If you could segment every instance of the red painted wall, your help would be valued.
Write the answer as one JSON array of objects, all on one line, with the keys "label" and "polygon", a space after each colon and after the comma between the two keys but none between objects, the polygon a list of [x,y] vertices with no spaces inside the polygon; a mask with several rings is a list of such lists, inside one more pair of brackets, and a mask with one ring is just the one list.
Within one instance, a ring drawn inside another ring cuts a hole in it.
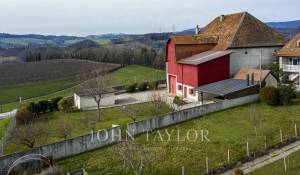
[{"label": "red painted wall", "polygon": [[177,81],[184,84],[189,86],[196,87],[229,78],[229,71],[230,67],[229,60],[229,55],[198,65],[177,64],[176,61],[175,47],[174,42],[170,41],[169,40],[167,47],[167,51],[166,53],[167,57],[166,62],[167,60],[167,70],[168,74],[175,75],[177,76]]},{"label": "red painted wall", "polygon": [[216,59],[199,65],[198,66],[198,82],[199,82],[198,86],[199,86],[215,82],[227,79],[230,77],[230,56],[228,55]]}]

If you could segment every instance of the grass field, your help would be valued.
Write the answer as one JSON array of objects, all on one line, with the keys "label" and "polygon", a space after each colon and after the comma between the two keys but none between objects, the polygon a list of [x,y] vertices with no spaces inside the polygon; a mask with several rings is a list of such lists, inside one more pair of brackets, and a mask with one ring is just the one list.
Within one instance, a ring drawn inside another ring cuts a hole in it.
[{"label": "grass field", "polygon": [[[89,117],[94,117],[97,115],[96,111],[78,111],[70,113],[64,113],[59,111],[57,112],[47,113],[40,116],[39,122],[47,132],[48,136],[42,139],[38,140],[37,145],[42,145],[64,140],[58,136],[57,132],[60,122],[66,122],[72,126],[72,133],[71,137],[75,137],[89,133],[92,130],[86,125]],[[116,124],[122,127],[126,127],[127,123],[132,122],[132,120],[129,116],[131,114],[123,110],[122,107],[117,107],[113,108],[109,108],[101,110],[101,114],[102,120],[96,124],[96,130],[99,130],[112,127],[112,124]],[[154,111],[155,106],[151,103],[145,103],[139,104],[132,105],[129,107],[141,109],[137,115],[137,119],[141,120],[142,119],[150,117],[156,115],[151,111]],[[7,154],[27,149],[26,147],[19,144],[15,144],[14,142],[10,142],[5,148],[5,153]],[[166,105],[162,103],[161,108],[161,114],[170,112],[170,109]]]},{"label": "grass field", "polygon": [[[0,113],[10,111],[15,108],[19,106],[19,102],[8,103],[14,101],[18,101],[20,96],[24,98],[27,97],[35,97],[27,101],[27,102],[51,99],[51,98],[59,96],[68,96],[73,94],[75,88],[69,88],[71,86],[75,84],[75,80],[63,80],[59,81],[53,81],[42,83],[22,86],[18,86],[7,88],[0,88],[0,104],[5,104],[0,106]],[[122,85],[130,83],[156,80],[165,79],[165,71],[150,68],[141,66],[131,65],[133,66],[128,66],[120,69],[108,75],[113,85]],[[57,93],[51,93],[63,89],[61,88],[68,88]]]},{"label": "grass field", "polygon": [[[217,167],[227,163],[227,150],[230,149],[231,155],[231,160],[235,160],[242,156],[246,156],[246,142],[249,142],[250,152],[254,151],[264,149],[265,138],[260,135],[267,136],[267,145],[269,146],[279,142],[279,133],[280,127],[284,132],[284,138],[292,136],[293,130],[293,124],[292,120],[299,124],[300,120],[299,99],[288,109],[282,106],[271,107],[261,103],[248,105],[214,113],[207,116],[180,124],[165,129],[159,130],[165,141],[157,140],[157,130],[149,134],[147,143],[147,135],[143,135],[136,138],[136,142],[145,145],[157,155],[156,165],[150,169],[156,169],[157,174],[164,174],[181,175],[181,166],[185,166],[186,174],[200,174],[205,172],[205,160],[208,156],[210,167]],[[84,167],[91,175],[108,174],[114,175],[121,174],[125,174],[122,170],[122,161],[115,158],[119,155],[114,151],[118,145],[75,156],[71,158],[60,161],[59,165],[64,171],[68,171]],[[179,141],[173,136],[170,141],[166,141],[167,135],[166,131],[170,132],[180,130],[180,138],[184,138],[190,129],[194,129],[198,131],[207,129],[209,132],[209,141],[195,140],[195,141],[179,139]],[[257,128],[258,136],[256,136],[252,114],[255,108],[259,116],[259,125],[256,124]]]},{"label": "grass field", "polygon": [[282,159],[275,162],[271,164],[257,170],[249,174],[250,175],[290,175],[300,175],[300,151],[299,151],[292,154],[286,158],[287,166],[287,172],[284,171],[284,160]]},{"label": "grass field", "polygon": [[3,137],[5,132],[6,128],[10,122],[10,119],[4,119],[0,120],[0,139]]}]

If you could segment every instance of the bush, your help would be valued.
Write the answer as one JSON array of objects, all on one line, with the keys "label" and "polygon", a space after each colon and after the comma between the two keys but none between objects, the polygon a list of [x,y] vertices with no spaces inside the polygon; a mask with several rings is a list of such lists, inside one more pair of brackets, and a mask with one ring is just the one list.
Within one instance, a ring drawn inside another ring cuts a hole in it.
[{"label": "bush", "polygon": [[56,98],[52,98],[51,101],[53,103],[53,107],[57,112],[59,110],[58,106],[58,102],[64,97],[54,97]]},{"label": "bush", "polygon": [[154,81],[149,83],[149,88],[153,90],[157,90],[158,89],[158,85],[159,85],[158,81]]},{"label": "bush", "polygon": [[280,104],[284,105],[288,105],[291,104],[292,100],[296,95],[295,90],[293,87],[294,86],[288,85],[281,85],[278,87],[279,97]]},{"label": "bush", "polygon": [[140,91],[144,91],[147,90],[148,83],[146,82],[142,82],[144,83],[140,83],[138,84],[138,88]]},{"label": "bush", "polygon": [[74,102],[73,97],[66,97],[62,99],[58,102],[59,109],[67,113],[67,112],[71,112],[73,108],[74,104]]},{"label": "bush", "polygon": [[32,122],[33,118],[33,115],[29,109],[28,106],[22,106],[17,112],[15,118],[16,116],[16,121],[18,125],[26,124]]},{"label": "bush", "polygon": [[39,112],[43,111],[43,113],[46,113],[48,109],[48,101],[44,100],[42,100],[38,102],[39,108],[40,108]]},{"label": "bush", "polygon": [[181,100],[179,96],[175,96],[173,100],[173,103],[179,105],[180,106],[185,104],[185,103],[182,99]]},{"label": "bush", "polygon": [[261,101],[269,105],[273,106],[278,105],[279,101],[279,93],[277,89],[273,87],[265,87],[260,90],[260,97]]},{"label": "bush", "polygon": [[234,170],[234,175],[244,175],[244,172],[240,169],[239,168]]},{"label": "bush", "polygon": [[125,87],[126,91],[127,92],[132,93],[136,91],[137,85],[137,83],[135,83],[133,84],[128,85]]}]

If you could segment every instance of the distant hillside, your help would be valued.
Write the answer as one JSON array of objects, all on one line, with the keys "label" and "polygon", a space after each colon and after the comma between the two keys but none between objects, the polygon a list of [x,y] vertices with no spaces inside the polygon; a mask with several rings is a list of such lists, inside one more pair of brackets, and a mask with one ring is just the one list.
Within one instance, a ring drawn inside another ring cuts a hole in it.
[{"label": "distant hillside", "polygon": [[268,25],[273,28],[285,28],[296,29],[300,28],[300,20],[295,20],[295,21],[279,22],[271,22],[265,23]]},{"label": "distant hillside", "polygon": [[87,40],[83,40],[69,45],[69,47],[76,48],[76,49],[87,48],[98,48],[99,46],[97,43],[91,40],[85,39]]}]

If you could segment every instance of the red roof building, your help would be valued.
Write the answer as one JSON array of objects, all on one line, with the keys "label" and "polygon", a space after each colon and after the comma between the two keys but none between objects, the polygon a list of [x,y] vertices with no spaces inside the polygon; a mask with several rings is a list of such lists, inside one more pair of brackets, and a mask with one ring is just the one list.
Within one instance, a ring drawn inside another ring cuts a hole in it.
[{"label": "red roof building", "polygon": [[241,13],[226,15],[222,15],[216,18],[204,28],[201,33],[199,28],[196,28],[196,34],[187,36],[173,36],[168,40],[166,50],[166,60],[167,78],[168,90],[170,94],[182,96],[184,98],[193,101],[199,101],[199,96],[193,89],[204,85],[227,79],[234,75],[243,67],[249,67],[256,68],[262,65],[272,63],[276,58],[274,52],[285,44],[285,39],[278,33],[248,13],[245,12]]}]

